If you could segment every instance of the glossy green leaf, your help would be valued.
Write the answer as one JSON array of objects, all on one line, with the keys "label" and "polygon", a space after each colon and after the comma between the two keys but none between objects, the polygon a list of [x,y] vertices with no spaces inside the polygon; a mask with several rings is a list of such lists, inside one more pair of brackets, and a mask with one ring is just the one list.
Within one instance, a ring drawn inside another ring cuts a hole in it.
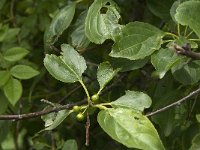
[{"label": "glossy green leaf", "polygon": [[[48,114],[48,117],[45,117],[46,121],[45,119],[45,130],[52,130],[54,129],[63,122],[63,121],[72,111],[67,110],[64,110],[60,111],[58,113],[54,114]],[[55,115],[54,119],[52,121],[51,119],[52,115]],[[46,123],[47,121],[48,123],[48,124]]]},{"label": "glossy green leaf", "polygon": [[95,0],[89,8],[88,13],[86,18],[85,27],[85,31],[86,35],[90,41],[96,43],[96,44],[100,44],[104,42],[106,39],[110,39],[115,40],[115,36],[119,34],[121,29],[121,25],[118,24],[119,18],[120,20],[120,15],[116,4],[111,0]]},{"label": "glossy green leaf", "polygon": [[146,117],[137,111],[135,111],[132,109],[116,108],[118,109],[111,108],[109,109],[103,110],[99,112],[98,117],[98,122],[103,130],[110,136],[115,140],[121,143],[129,148],[135,148],[147,150],[164,150],[164,148],[158,134],[156,130],[152,124],[147,117]]},{"label": "glossy green leaf", "polygon": [[87,68],[86,63],[83,57],[69,45],[65,44],[64,43],[61,47],[62,51],[62,56],[50,55],[47,54],[44,60],[44,64],[46,68],[51,75],[58,80],[63,81],[61,82],[72,83],[78,81],[80,81],[82,78],[82,74],[85,70]]},{"label": "glossy green leaf", "polygon": [[160,50],[151,56],[151,62],[153,66],[154,66],[156,70],[156,74],[158,75],[160,79],[164,77],[164,76],[171,68],[174,65],[182,59],[183,59],[183,56],[177,55],[176,52],[171,49],[165,49],[161,48]]},{"label": "glossy green leaf", "polygon": [[65,142],[63,147],[62,150],[78,150],[78,146],[76,140],[72,139],[71,139],[69,140],[68,140]]},{"label": "glossy green leaf", "polygon": [[9,102],[14,106],[20,98],[22,94],[22,85],[20,81],[16,79],[12,78],[10,78],[8,82],[7,82],[3,88],[5,95],[8,99]]},{"label": "glossy green leaf", "polygon": [[109,55],[113,57],[117,57],[126,58],[132,60],[142,59],[150,55],[155,51],[159,49],[162,43],[163,32],[158,29],[155,27],[149,24],[140,22],[134,22],[127,24],[122,30],[122,34],[113,46],[111,53]]},{"label": "glossy green leaf", "polygon": [[151,105],[152,101],[150,97],[146,94],[142,92],[132,91],[126,91],[125,95],[124,95],[116,100],[111,102],[112,107],[116,108],[120,107],[124,108],[128,108],[137,110],[142,111],[146,108],[149,108]]},{"label": "glossy green leaf", "polygon": [[17,61],[21,59],[26,56],[29,52],[29,51],[24,48],[20,47],[14,47],[12,48],[11,48],[7,50],[3,53],[3,56],[5,60],[10,61],[12,62]]},{"label": "glossy green leaf", "polygon": [[85,32],[85,20],[87,13],[87,11],[83,11],[85,12],[81,13],[74,25],[73,30],[70,36],[71,36],[71,42],[74,48],[75,46],[76,48],[82,50],[80,49],[85,49],[89,44],[90,42],[88,38],[86,37]]},{"label": "glossy green leaf", "polygon": [[157,0],[148,0],[147,2],[147,6],[154,15],[160,18],[165,20],[169,20],[170,18],[170,13],[169,15],[170,9],[171,7],[174,1],[175,0],[161,0],[163,1]]},{"label": "glossy green leaf", "polygon": [[68,28],[70,24],[73,19],[75,13],[76,3],[73,3],[69,5],[60,10],[54,17],[49,27],[45,32],[44,39],[45,44],[50,45],[54,44],[62,33]]},{"label": "glossy green leaf", "polygon": [[114,68],[120,68],[120,72],[124,72],[134,70],[141,68],[148,62],[149,58],[147,56],[145,59],[135,60],[131,60],[123,58],[112,58],[111,60],[111,64],[112,64]]},{"label": "glossy green leaf", "polygon": [[9,80],[10,76],[10,72],[8,71],[0,71],[0,87],[1,87]]},{"label": "glossy green leaf", "polygon": [[100,87],[100,91],[111,81],[116,74],[117,74],[118,70],[114,70],[110,64],[109,62],[104,62],[100,64],[97,70],[97,79],[99,83]]},{"label": "glossy green leaf", "polygon": [[10,71],[11,71],[11,74],[15,77],[21,79],[29,79],[39,74],[39,72],[31,67],[26,65],[17,65],[13,67],[12,67]]},{"label": "glossy green leaf", "polygon": [[176,21],[182,25],[188,26],[187,25],[192,29],[193,29],[195,33],[196,33],[199,38],[200,38],[200,10],[199,12],[200,8],[200,1],[196,1],[192,0],[194,1],[188,1],[184,2],[178,6],[177,10],[176,11],[175,17]]},{"label": "glossy green leaf", "polygon": [[199,150],[200,148],[200,133],[199,133],[193,138],[192,143],[192,144],[189,150]]},{"label": "glossy green leaf", "polygon": [[192,84],[193,84],[197,83],[200,79],[200,60],[194,60],[196,61],[192,61],[188,63],[182,62],[172,68],[172,73],[175,79],[181,83],[185,85]]}]

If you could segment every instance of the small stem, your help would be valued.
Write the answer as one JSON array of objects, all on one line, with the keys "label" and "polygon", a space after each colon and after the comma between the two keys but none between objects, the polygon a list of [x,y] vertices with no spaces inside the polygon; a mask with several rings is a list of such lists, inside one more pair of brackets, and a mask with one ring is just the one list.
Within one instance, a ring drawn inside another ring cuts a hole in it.
[{"label": "small stem", "polygon": [[178,40],[179,36],[177,36],[177,35],[170,32],[165,32],[165,34],[171,36],[176,39],[177,38]]},{"label": "small stem", "polygon": [[199,93],[200,93],[200,88],[198,88],[198,89],[192,92],[186,96],[179,100],[170,104],[159,109],[145,115],[148,117],[158,114],[171,108],[175,106],[179,105],[185,101],[188,100],[190,100],[191,97]]},{"label": "small stem", "polygon": [[88,108],[88,105],[87,105],[82,113],[83,116],[84,114]]},{"label": "small stem", "polygon": [[100,104],[96,105],[93,106],[96,107],[100,109],[100,110],[104,110],[108,109],[108,108]]},{"label": "small stem", "polygon": [[88,146],[89,146],[89,134],[90,122],[89,113],[87,111],[87,115],[86,128],[86,140],[85,145]]},{"label": "small stem", "polygon": [[185,28],[184,34],[184,38],[186,36],[188,27],[187,25]]},{"label": "small stem", "polygon": [[178,36],[180,36],[180,24],[178,24],[177,27],[178,32]]},{"label": "small stem", "polygon": [[110,107],[111,103],[102,103],[98,105],[103,105],[104,106],[109,105]]},{"label": "small stem", "polygon": [[84,0],[76,0],[76,3],[79,3],[83,1]]},{"label": "small stem", "polygon": [[100,94],[103,89],[102,87],[100,90],[99,88],[99,92],[98,90],[97,95],[101,95]]},{"label": "small stem", "polygon": [[188,39],[191,41],[200,41],[200,39]]},{"label": "small stem", "polygon": [[194,32],[192,31],[185,37],[187,38]]},{"label": "small stem", "polygon": [[175,40],[163,40],[163,43],[162,44],[174,41]]},{"label": "small stem", "polygon": [[87,96],[88,104],[91,104],[90,97],[89,93],[85,85],[82,80],[79,80],[79,81],[83,88]]}]

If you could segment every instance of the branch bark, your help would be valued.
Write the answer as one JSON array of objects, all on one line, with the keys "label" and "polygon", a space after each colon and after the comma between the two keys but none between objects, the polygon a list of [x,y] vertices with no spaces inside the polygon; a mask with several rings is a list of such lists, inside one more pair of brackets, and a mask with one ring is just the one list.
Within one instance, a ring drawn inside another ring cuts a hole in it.
[{"label": "branch bark", "polygon": [[175,44],[173,45],[175,50],[176,50],[177,54],[183,55],[189,57],[193,59],[200,60],[200,53],[195,52],[191,51],[191,47],[189,43],[188,43],[184,46],[182,46],[182,47]]},{"label": "branch bark", "polygon": [[157,114],[167,110],[175,106],[179,105],[183,102],[187,100],[193,96],[199,93],[200,93],[200,88],[198,88],[198,89],[192,92],[186,96],[179,100],[164,107],[150,113],[146,114],[147,117],[150,117]]},{"label": "branch bark", "polygon": [[43,115],[48,114],[52,112],[57,112],[62,110],[69,109],[76,105],[80,105],[85,103],[88,101],[84,100],[73,104],[69,104],[56,107],[54,107],[40,111],[36,112],[28,113],[24,114],[12,115],[0,115],[0,120],[14,120],[12,121],[22,120],[26,119],[39,117]]}]

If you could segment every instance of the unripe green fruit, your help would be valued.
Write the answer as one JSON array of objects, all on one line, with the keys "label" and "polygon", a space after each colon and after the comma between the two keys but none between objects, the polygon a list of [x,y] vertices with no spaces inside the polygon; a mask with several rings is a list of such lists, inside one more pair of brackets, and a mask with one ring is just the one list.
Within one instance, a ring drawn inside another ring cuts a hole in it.
[{"label": "unripe green fruit", "polygon": [[93,102],[97,102],[99,99],[99,95],[96,94],[92,96],[92,100]]},{"label": "unripe green fruit", "polygon": [[73,107],[73,111],[75,112],[79,112],[80,108],[81,107],[76,105],[74,106]]},{"label": "unripe green fruit", "polygon": [[84,119],[84,115],[82,113],[78,113],[80,114],[77,114],[76,119],[79,121],[83,121]]}]

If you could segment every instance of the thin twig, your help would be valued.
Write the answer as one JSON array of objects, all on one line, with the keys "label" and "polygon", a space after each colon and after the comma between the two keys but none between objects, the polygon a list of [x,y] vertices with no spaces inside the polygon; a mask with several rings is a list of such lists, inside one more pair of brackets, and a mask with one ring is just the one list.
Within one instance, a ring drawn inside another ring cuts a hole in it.
[{"label": "thin twig", "polygon": [[57,112],[63,110],[72,108],[75,105],[79,105],[83,104],[87,102],[86,100],[82,100],[82,101],[76,103],[64,105],[51,108],[36,112],[28,113],[24,114],[12,115],[0,115],[0,120],[12,120],[14,121],[27,119],[32,118],[40,117],[40,116],[54,112]]},{"label": "thin twig", "polygon": [[[190,111],[188,115],[188,120],[191,116],[197,101],[197,99],[199,95],[199,92],[195,97],[195,98]],[[200,89],[200,86],[199,87]]]},{"label": "thin twig", "polygon": [[16,27],[16,20],[14,12],[15,0],[12,0],[11,3],[10,10],[10,14],[12,22],[14,27]]},{"label": "thin twig", "polygon": [[89,146],[89,132],[90,124],[90,120],[88,112],[87,111],[87,115],[86,128],[86,140],[85,145],[88,146]]},{"label": "thin twig", "polygon": [[193,96],[199,93],[200,92],[200,88],[198,88],[198,89],[192,92],[186,96],[179,100],[164,107],[150,113],[146,114],[147,117],[149,117],[157,114],[167,110],[175,106],[179,105],[183,102],[187,100]]},{"label": "thin twig", "polygon": [[191,51],[191,46],[188,42],[185,46],[181,46],[174,44],[173,45],[174,49],[175,49],[177,54],[182,55],[189,57],[193,59],[200,60],[200,53],[195,52]]},{"label": "thin twig", "polygon": [[[87,99],[84,99],[84,100],[71,104],[63,105],[49,108],[41,111],[29,113],[24,114],[12,115],[0,115],[0,120],[11,120],[15,121],[27,119],[39,117],[43,115],[48,114],[53,112],[57,112],[62,110],[69,109],[76,105],[81,105],[86,103],[87,101]],[[111,84],[111,85],[104,89],[100,95],[104,95],[105,94],[112,89],[113,86],[117,86],[115,85],[122,80],[126,75],[127,74],[123,74],[123,75],[119,77],[120,78]]]}]

